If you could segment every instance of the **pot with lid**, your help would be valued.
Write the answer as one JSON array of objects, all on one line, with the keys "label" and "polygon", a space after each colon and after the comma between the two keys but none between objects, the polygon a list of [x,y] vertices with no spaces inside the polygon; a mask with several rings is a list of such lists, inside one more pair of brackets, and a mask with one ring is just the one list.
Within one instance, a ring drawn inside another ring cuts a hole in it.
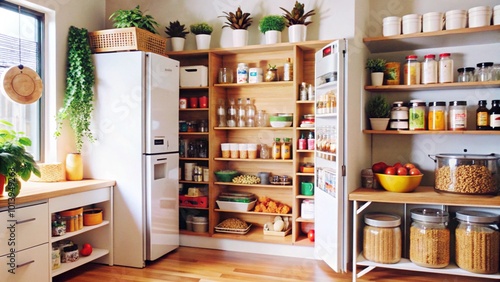
[{"label": "pot with lid", "polygon": [[500,155],[496,154],[436,154],[435,159],[430,155],[428,156],[436,162],[435,175],[435,190],[457,193],[468,194],[497,194],[500,189],[500,177],[499,173],[500,159]]}]

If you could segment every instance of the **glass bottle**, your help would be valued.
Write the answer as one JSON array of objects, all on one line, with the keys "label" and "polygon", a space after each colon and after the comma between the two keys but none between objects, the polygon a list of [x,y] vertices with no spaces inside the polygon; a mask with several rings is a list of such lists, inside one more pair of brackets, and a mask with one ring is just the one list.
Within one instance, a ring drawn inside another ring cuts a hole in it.
[{"label": "glass bottle", "polygon": [[256,108],[251,99],[247,97],[246,102],[245,108],[246,126],[249,127],[255,127],[256,125],[256,118],[255,120],[256,113]]},{"label": "glass bottle", "polygon": [[307,142],[305,138],[303,133],[301,133],[300,139],[298,141],[298,149],[301,150],[306,150],[307,148]]},{"label": "glass bottle", "polygon": [[245,106],[244,106],[242,98],[238,98],[238,100],[236,108],[236,119],[237,127],[245,127]]},{"label": "glass bottle", "polygon": [[275,140],[272,145],[272,158],[275,159],[280,159],[281,157],[281,143],[280,138],[275,138]]},{"label": "glass bottle", "polygon": [[281,158],[284,159],[291,159],[291,150],[292,152],[290,138],[283,138],[283,142],[281,145]]},{"label": "glass bottle", "polygon": [[312,131],[310,131],[308,136],[307,143],[307,149],[310,150],[314,150],[315,146],[315,141],[314,132]]},{"label": "glass bottle", "polygon": [[308,96],[307,85],[307,83],[306,82],[302,82],[300,86],[299,93],[299,99],[302,101],[306,101]]},{"label": "glass bottle", "polygon": [[261,144],[260,149],[260,158],[263,159],[269,159],[269,153],[268,146],[265,144]]},{"label": "glass bottle", "polygon": [[480,100],[478,104],[478,107],[476,111],[476,129],[479,130],[486,130],[490,129],[489,122],[489,111],[486,106],[488,101],[484,100]]},{"label": "glass bottle", "polygon": [[438,56],[440,57],[439,64],[439,83],[448,83],[453,82],[453,60],[450,58],[451,54],[449,53],[443,53]]},{"label": "glass bottle", "polygon": [[292,81],[293,79],[293,65],[290,58],[287,58],[287,62],[284,65],[284,71],[283,80],[286,81]]},{"label": "glass bottle", "polygon": [[256,126],[259,127],[266,127],[267,125],[268,117],[267,113],[263,110],[259,110],[257,111],[256,122]]},{"label": "glass bottle", "polygon": [[236,108],[234,98],[230,98],[229,100],[229,104],[230,104],[227,109],[227,126],[230,127],[236,127],[237,124],[236,119],[237,119],[236,112]]},{"label": "glass bottle", "polygon": [[217,110],[218,127],[223,127],[227,126],[226,117],[226,112],[224,99],[219,99]]},{"label": "glass bottle", "polygon": [[500,130],[500,100],[493,100],[492,103],[492,107],[489,112],[489,116],[490,120],[489,124],[491,129],[496,130]]}]

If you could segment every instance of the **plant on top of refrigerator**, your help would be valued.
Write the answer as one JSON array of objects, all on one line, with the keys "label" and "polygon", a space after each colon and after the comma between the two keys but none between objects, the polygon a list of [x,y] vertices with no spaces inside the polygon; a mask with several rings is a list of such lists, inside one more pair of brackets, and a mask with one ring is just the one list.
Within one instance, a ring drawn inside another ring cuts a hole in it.
[{"label": "plant on top of refrigerator", "polygon": [[265,32],[273,30],[276,31],[283,31],[286,26],[286,22],[284,17],[277,15],[267,15],[269,16],[264,16],[259,22],[259,29],[261,33],[265,33]]},{"label": "plant on top of refrigerator", "polygon": [[190,25],[190,32],[196,35],[202,34],[211,35],[211,34],[213,31],[213,27],[208,24],[209,23],[201,22],[203,23],[198,23]]},{"label": "plant on top of refrigerator", "polygon": [[175,37],[186,38],[186,35],[190,33],[188,32],[185,26],[186,25],[179,24],[181,23],[177,20],[173,22],[169,22],[169,26],[166,27],[165,33],[171,38],[171,37]]},{"label": "plant on top of refrigerator", "polygon": [[113,26],[116,28],[122,28],[135,27],[143,29],[148,31],[154,34],[159,34],[156,28],[160,26],[156,20],[155,20],[153,16],[149,15],[145,15],[140,9],[139,4],[133,9],[129,10],[125,10],[121,9],[116,11],[110,15],[109,20],[113,20]]},{"label": "plant on top of refrigerator", "polygon": [[240,7],[239,6],[235,13],[231,12],[222,12],[226,15],[220,17],[225,17],[227,21],[225,23],[222,28],[227,27],[229,27],[234,30],[235,29],[242,29],[246,30],[252,23],[252,17],[250,17],[250,13],[243,13]]},{"label": "plant on top of refrigerator", "polygon": [[292,10],[290,11],[287,10],[282,7],[279,8],[285,12],[283,16],[286,21],[286,26],[288,27],[292,25],[302,24],[307,26],[308,25],[313,22],[307,20],[308,17],[315,15],[315,13],[314,9],[307,12],[304,12],[304,8],[305,4],[296,1]]}]

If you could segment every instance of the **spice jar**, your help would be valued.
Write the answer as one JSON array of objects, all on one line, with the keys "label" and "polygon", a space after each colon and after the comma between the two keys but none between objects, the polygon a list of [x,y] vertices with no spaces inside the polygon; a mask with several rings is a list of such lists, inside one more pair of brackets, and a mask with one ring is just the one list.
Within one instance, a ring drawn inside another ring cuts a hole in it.
[{"label": "spice jar", "polygon": [[406,62],[404,66],[404,84],[407,85],[413,85],[420,84],[420,64],[417,60],[419,56],[413,55],[408,55],[410,56],[406,56]]},{"label": "spice jar", "polygon": [[448,212],[437,209],[425,208],[410,209],[412,222],[410,229],[410,260],[419,266],[433,268],[441,268],[445,267],[449,264],[450,256],[450,232],[447,226],[449,216]]},{"label": "spice jar", "polygon": [[272,145],[272,159],[280,159],[281,157],[281,145],[280,138],[275,138],[275,140]]},{"label": "spice jar", "polygon": [[431,130],[445,130],[446,128],[445,119],[446,121],[445,115],[446,117],[446,102],[442,101],[437,101],[439,102],[431,102],[429,103],[428,124],[428,129]]},{"label": "spice jar", "polygon": [[469,210],[470,211],[457,211],[456,216],[458,221],[458,225],[455,231],[455,253],[457,266],[465,270],[476,273],[487,274],[497,273],[499,269],[499,249],[500,235],[497,223],[500,217],[496,214]]},{"label": "spice jar", "polygon": [[426,103],[420,100],[412,100],[410,101],[409,110],[409,130],[425,130],[426,126],[425,111],[426,107]]},{"label": "spice jar", "polygon": [[400,226],[401,222],[400,216],[388,214],[376,213],[374,214],[366,214],[364,218],[365,224],[366,224],[363,231],[363,256],[368,260],[379,263],[396,263],[400,261],[402,249],[402,238]]},{"label": "spice jar", "polygon": [[448,124],[450,130],[465,130],[467,126],[467,116],[466,105],[467,105],[466,101],[450,101],[449,104],[449,120]]},{"label": "spice jar", "polygon": [[475,81],[474,74],[474,68],[472,67],[468,67],[464,68],[460,68],[456,71],[458,71],[458,75],[457,80],[459,82],[470,82]]},{"label": "spice jar", "polygon": [[485,82],[483,81],[488,81],[492,80],[491,73],[493,65],[493,62],[483,62],[477,64],[476,79],[476,81]]}]

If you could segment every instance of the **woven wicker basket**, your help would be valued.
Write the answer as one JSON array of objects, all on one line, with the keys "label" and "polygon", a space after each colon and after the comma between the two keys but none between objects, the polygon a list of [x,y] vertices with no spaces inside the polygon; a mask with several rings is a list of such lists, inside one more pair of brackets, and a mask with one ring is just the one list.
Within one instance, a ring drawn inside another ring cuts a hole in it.
[{"label": "woven wicker basket", "polygon": [[154,34],[146,30],[134,27],[129,28],[123,28],[103,30],[89,32],[90,45],[92,53],[95,53],[137,50],[156,53],[156,54],[165,55],[167,48],[167,38]]},{"label": "woven wicker basket", "polygon": [[36,175],[32,174],[29,180],[29,181],[38,182],[52,182],[65,181],[66,179],[65,172],[65,168],[63,163],[38,163],[38,165],[41,175],[41,177],[37,177]]}]

